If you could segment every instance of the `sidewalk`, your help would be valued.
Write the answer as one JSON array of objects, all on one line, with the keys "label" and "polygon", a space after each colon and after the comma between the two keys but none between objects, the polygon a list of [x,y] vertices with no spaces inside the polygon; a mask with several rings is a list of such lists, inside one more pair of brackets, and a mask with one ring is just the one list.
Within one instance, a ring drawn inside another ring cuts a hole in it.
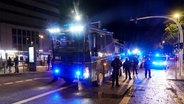
[{"label": "sidewalk", "polygon": [[[124,75],[120,77],[119,76],[119,81],[120,87],[116,87],[116,86],[112,88],[111,85],[112,87],[112,82],[110,78],[105,80],[101,86],[97,86],[93,87],[95,86],[86,85],[82,84],[82,85],[78,85],[78,87],[79,89],[79,86],[81,86],[84,88],[81,91],[88,97],[95,99],[93,100],[99,99],[103,100],[103,103],[110,104],[108,103],[112,102],[112,104],[115,102],[121,101],[122,99],[130,89],[133,85],[134,81],[133,79],[131,80],[127,79],[126,81],[125,79],[125,75]],[[100,102],[95,102],[98,103]]]},{"label": "sidewalk", "polygon": [[[166,70],[162,69],[153,69],[152,72],[152,78],[145,78],[144,71],[144,69],[139,69],[138,71],[138,75],[131,75],[132,76],[132,80],[124,80],[125,78],[125,73],[122,74],[124,75],[120,77],[119,80],[121,86],[119,87],[115,87],[113,88],[111,87],[112,83],[110,79],[106,80],[101,86],[90,89],[83,89],[87,92],[89,92],[89,95],[87,96],[91,96],[97,98],[102,98],[102,99],[106,98],[110,98],[119,99],[124,97],[128,95],[126,95],[131,89],[135,89],[135,85],[137,87],[136,90],[141,90],[139,91],[146,90],[146,89],[147,86],[149,91],[149,88],[152,88],[153,91],[156,87],[156,85],[159,86],[161,87],[159,88],[166,87],[164,86],[169,87],[165,85],[162,84],[165,84],[166,80],[180,80],[184,80],[184,76],[183,75],[181,76],[178,75],[178,78],[176,79],[174,76],[173,70],[175,70],[174,68],[170,68]],[[145,89],[141,89],[144,88],[146,88]],[[132,72],[130,73],[132,74]],[[165,80],[163,80],[164,78]],[[159,90],[158,91],[159,93]]]},{"label": "sidewalk", "polygon": [[168,70],[167,71],[168,75],[168,79],[175,80],[184,80],[184,64],[183,67],[183,71],[181,71],[181,76],[179,73],[179,68],[178,70],[175,63],[174,65],[170,66]]},{"label": "sidewalk", "polygon": [[101,94],[102,99],[103,98],[111,97],[109,98],[123,98],[127,92],[132,86],[134,81],[132,78],[132,80],[126,79],[128,80],[125,80],[125,76],[124,75],[119,78],[120,87],[113,87],[112,89],[111,85],[112,87],[112,83],[111,80],[105,82],[106,85],[104,86],[100,86],[98,89],[98,93]]},{"label": "sidewalk", "polygon": [[[36,71],[30,71],[27,66],[19,66],[19,73],[18,73],[15,74],[27,73],[34,73],[47,72],[47,66],[36,66]],[[0,71],[0,75],[11,75],[16,73],[13,72],[15,72],[15,68],[14,65],[11,69],[11,74],[8,70],[8,68],[1,68]]]}]

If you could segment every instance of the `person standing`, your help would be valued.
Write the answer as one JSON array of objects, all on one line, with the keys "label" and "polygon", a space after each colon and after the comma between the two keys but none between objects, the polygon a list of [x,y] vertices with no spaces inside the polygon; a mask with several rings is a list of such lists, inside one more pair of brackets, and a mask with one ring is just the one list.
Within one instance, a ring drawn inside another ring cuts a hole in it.
[{"label": "person standing", "polygon": [[149,75],[149,78],[151,78],[151,61],[149,57],[147,57],[144,63],[145,73],[145,78],[147,78],[147,71]]},{"label": "person standing", "polygon": [[12,65],[12,61],[10,57],[9,57],[7,61],[7,65],[9,73],[13,72],[12,71],[11,69]]},{"label": "person standing", "polygon": [[123,69],[125,69],[125,78],[126,80],[129,74],[129,80],[133,79],[131,77],[130,71],[131,63],[127,57],[125,61],[123,64]]},{"label": "person standing", "polygon": [[14,59],[15,67],[15,72],[13,73],[19,73],[18,62],[19,64],[18,60],[18,56],[17,55]]},{"label": "person standing", "polygon": [[133,59],[133,76],[135,72],[137,74],[138,74],[137,69],[138,69],[138,65],[139,61],[137,57],[135,56]]},{"label": "person standing", "polygon": [[47,60],[47,64],[48,66],[47,71],[49,71],[50,67],[50,63],[51,59],[50,55],[48,55]]},{"label": "person standing", "polygon": [[115,57],[115,58],[111,63],[112,69],[113,67],[112,78],[112,87],[114,87],[114,83],[116,79],[116,86],[119,87],[120,87],[119,82],[119,78],[118,80],[119,75],[119,71],[122,66],[122,63],[120,59],[120,56],[119,55]]}]

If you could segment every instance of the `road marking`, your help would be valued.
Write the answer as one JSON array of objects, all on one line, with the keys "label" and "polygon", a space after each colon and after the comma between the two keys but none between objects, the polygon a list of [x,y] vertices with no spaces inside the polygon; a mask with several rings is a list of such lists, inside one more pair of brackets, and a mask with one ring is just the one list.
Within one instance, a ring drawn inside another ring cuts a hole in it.
[{"label": "road marking", "polygon": [[7,85],[20,83],[32,81],[42,79],[50,79],[50,77],[45,77],[47,78],[38,78],[28,79],[16,81],[12,82],[8,82],[0,84],[0,86]]},{"label": "road marking", "polygon": [[4,85],[9,85],[14,83],[12,82],[7,82],[9,83],[4,83]]},{"label": "road marking", "polygon": [[14,103],[12,104],[21,104],[26,103],[33,100],[43,97],[56,92],[60,91],[72,86],[72,85],[64,87],[54,90],[41,94],[28,98]]},{"label": "road marking", "polygon": [[[129,83],[127,88],[131,87],[129,90],[128,93],[131,93],[130,96],[127,97],[127,96],[123,97],[123,98],[119,104],[128,104],[129,100],[130,100],[132,94],[132,96],[136,88],[136,85],[133,84],[133,80]],[[147,81],[145,79],[143,79],[144,81],[141,84],[143,85]],[[132,86],[132,87],[131,86]],[[131,92],[130,92],[131,91]]]},{"label": "road marking", "polygon": [[129,94],[131,90],[131,94],[128,98],[128,96],[126,96],[121,100],[120,104],[128,104],[129,101],[131,97],[130,97],[133,93],[135,89],[135,87],[133,85],[130,89],[130,91],[128,91]]},{"label": "road marking", "polygon": [[15,81],[15,83],[21,83],[25,81],[23,80],[19,80],[21,81]]},{"label": "road marking", "polygon": [[33,81],[33,79],[26,79],[28,80],[23,80],[27,82],[29,81]]},{"label": "road marking", "polygon": [[38,78],[33,78],[33,80],[38,80]]},{"label": "road marking", "polygon": [[[124,97],[119,104],[127,104],[130,98],[131,97]],[[130,80],[132,81],[128,84],[127,88],[131,87],[132,86],[133,86],[133,80]],[[132,88],[129,89],[131,90]]]},{"label": "road marking", "polygon": [[34,78],[31,80],[35,80],[44,79],[50,79],[50,77],[40,78],[42,77],[38,78]]},{"label": "road marking", "polygon": [[52,77],[46,77],[44,78],[36,78],[39,79],[50,79]]}]

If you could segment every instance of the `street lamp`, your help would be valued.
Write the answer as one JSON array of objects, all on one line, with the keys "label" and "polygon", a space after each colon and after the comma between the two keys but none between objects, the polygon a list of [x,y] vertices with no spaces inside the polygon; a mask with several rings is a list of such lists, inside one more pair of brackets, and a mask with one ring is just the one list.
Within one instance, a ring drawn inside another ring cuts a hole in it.
[{"label": "street lamp", "polygon": [[[179,43],[183,43],[183,32],[182,28],[180,24],[176,19],[166,16],[144,16],[146,17],[142,17],[134,19],[130,19],[130,21],[136,21],[146,19],[157,18],[161,18],[168,19],[174,22],[174,24],[175,22],[177,26],[179,31],[179,36],[177,37],[181,37],[179,39]],[[180,50],[179,55],[179,71],[180,77],[183,70],[183,46]],[[180,15],[175,15],[178,16]]]},{"label": "street lamp", "polygon": [[166,42],[163,40],[162,43],[163,44]]},{"label": "street lamp", "polygon": [[77,21],[81,21],[81,16],[77,14],[75,17],[76,22]]},{"label": "street lamp", "polygon": [[43,35],[39,35],[40,39],[43,39],[45,37]]},{"label": "street lamp", "polygon": [[174,14],[174,18],[176,18],[179,23],[180,14],[179,13],[175,13],[177,14]]}]

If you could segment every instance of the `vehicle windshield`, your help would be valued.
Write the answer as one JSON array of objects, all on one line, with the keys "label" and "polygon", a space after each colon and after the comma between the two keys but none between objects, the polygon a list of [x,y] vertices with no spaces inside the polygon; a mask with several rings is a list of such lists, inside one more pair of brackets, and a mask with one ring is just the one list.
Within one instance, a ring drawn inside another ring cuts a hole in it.
[{"label": "vehicle windshield", "polygon": [[84,38],[81,36],[74,35],[70,33],[65,33],[65,34],[57,36],[54,41],[54,46],[55,52],[82,52],[83,50]]},{"label": "vehicle windshield", "polygon": [[[80,62],[84,60],[84,55],[83,57],[84,49],[84,34],[79,34],[65,33],[65,34],[57,36],[56,38],[55,36],[54,45],[54,49],[53,53],[54,51],[55,60],[66,62]],[[86,48],[88,47],[85,47],[85,50],[87,50]],[[87,44],[86,42],[85,46]]]}]

